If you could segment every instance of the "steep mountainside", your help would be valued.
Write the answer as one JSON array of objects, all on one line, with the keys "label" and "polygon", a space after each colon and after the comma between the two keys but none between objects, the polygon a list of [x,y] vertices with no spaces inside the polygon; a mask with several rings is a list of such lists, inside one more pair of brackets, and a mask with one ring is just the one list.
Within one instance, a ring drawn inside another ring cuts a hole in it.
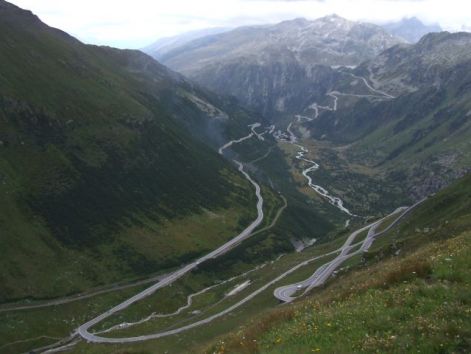
[{"label": "steep mountainside", "polygon": [[[372,60],[362,64],[355,72],[367,75],[377,88],[386,90],[394,95],[400,95],[406,92],[413,92],[420,89],[432,87],[439,88],[447,85],[449,76],[471,60],[471,35],[466,32],[453,33],[441,32],[423,37],[417,44],[412,46],[406,45],[396,46],[385,51]],[[462,76],[455,73],[454,77]]]},{"label": "steep mountainside", "polygon": [[382,26],[384,29],[393,35],[404,39],[411,43],[415,43],[419,41],[423,36],[429,33],[442,31],[441,27],[437,24],[427,25],[423,24],[417,17],[413,17],[411,18],[405,18],[400,21],[386,24]]},{"label": "steep mountainside", "polygon": [[163,63],[217,92],[223,92],[237,97],[246,105],[254,107],[268,115],[280,112],[292,112],[299,104],[300,97],[308,95],[310,91],[316,90],[313,83],[323,82],[322,77],[329,72],[331,66],[345,65],[354,66],[365,60],[373,57],[382,51],[402,41],[388,33],[379,26],[363,23],[351,22],[335,15],[312,21],[298,19],[273,25],[240,28],[222,34],[204,37],[177,48],[160,57]]},{"label": "steep mountainside", "polygon": [[0,246],[2,250],[0,280],[0,301],[25,296],[49,296],[75,292],[91,286],[142,275],[176,265],[225,241],[255,214],[252,186],[211,148],[195,139],[217,140],[223,125],[233,129],[250,117],[228,100],[223,100],[196,87],[140,52],[84,45],[63,32],[46,26],[35,15],[0,0]]},{"label": "steep mountainside", "polygon": [[[408,189],[412,195],[420,197],[437,189],[469,170],[471,166],[470,154],[471,148],[471,74],[471,34],[443,32],[426,36],[414,46],[397,46],[385,51],[376,58],[363,64],[353,71],[342,70],[344,77],[329,89],[338,97],[338,111],[322,111],[318,118],[309,123],[311,135],[315,138],[328,140],[345,146],[343,153],[351,162],[360,161],[370,166],[386,171]],[[364,82],[369,82],[370,89]]]}]

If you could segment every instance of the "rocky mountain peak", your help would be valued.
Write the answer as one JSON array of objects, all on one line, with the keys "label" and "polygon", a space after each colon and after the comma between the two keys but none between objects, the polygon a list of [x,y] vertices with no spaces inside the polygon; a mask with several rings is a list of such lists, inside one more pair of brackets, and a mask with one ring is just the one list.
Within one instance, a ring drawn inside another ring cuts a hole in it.
[{"label": "rocky mountain peak", "polygon": [[338,26],[346,27],[350,27],[358,22],[351,21],[340,16],[336,14],[332,14],[313,20],[309,20],[303,17],[297,18],[290,20],[284,21],[274,26],[276,28],[302,27],[316,27],[318,28],[327,26],[328,27],[340,27]]},{"label": "rocky mountain peak", "polygon": [[426,25],[420,21],[417,17],[412,17],[410,18],[405,18],[397,22],[389,23],[383,26],[383,28],[392,34],[403,38],[409,42],[413,43],[417,42],[425,35],[429,33],[442,31],[440,25],[436,24]]},{"label": "rocky mountain peak", "polygon": [[442,32],[438,33],[431,33],[424,36],[418,43],[416,49],[416,55],[420,55],[425,63],[443,65],[448,67],[457,63],[471,60],[471,34],[466,32],[451,33],[449,32]]},{"label": "rocky mountain peak", "polygon": [[6,1],[0,0],[0,14],[2,15],[1,20],[4,21],[11,21],[13,20],[15,21],[30,22],[28,23],[35,22],[36,24],[40,23],[39,18],[30,11],[22,9]]},{"label": "rocky mountain peak", "polygon": [[295,25],[304,26],[310,23],[310,21],[303,17],[299,17],[291,20],[287,20],[280,23],[278,25],[282,26],[283,25]]},{"label": "rocky mountain peak", "polygon": [[460,32],[452,33],[447,31],[443,31],[439,33],[430,33],[425,35],[421,39],[417,44],[420,46],[427,46],[432,47],[440,44],[441,43],[447,42],[468,41],[471,37],[471,33],[464,32]]},{"label": "rocky mountain peak", "polygon": [[385,51],[371,61],[364,63],[361,67],[370,77],[377,87],[397,95],[415,91],[422,87],[440,87],[449,76],[448,69],[471,62],[471,34],[463,32],[455,33],[441,32],[426,34],[416,45],[401,45],[395,46]]},{"label": "rocky mountain peak", "polygon": [[354,21],[347,20],[347,19],[340,16],[336,14],[332,14],[325,16],[318,19],[316,21],[320,22],[329,23],[343,24],[346,23],[353,23]]}]

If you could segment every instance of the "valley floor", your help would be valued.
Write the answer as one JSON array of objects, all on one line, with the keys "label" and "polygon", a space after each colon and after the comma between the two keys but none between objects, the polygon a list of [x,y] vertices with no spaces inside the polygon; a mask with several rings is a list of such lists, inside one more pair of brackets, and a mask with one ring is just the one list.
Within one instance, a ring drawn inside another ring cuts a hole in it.
[{"label": "valley floor", "polygon": [[[395,228],[376,240],[375,235],[381,233],[402,218],[403,213],[399,208],[395,218],[391,216],[360,230],[360,220],[356,220],[352,230],[343,232],[331,241],[305,250],[299,254],[293,253],[278,257],[253,268],[233,265],[232,277],[224,278],[224,271],[213,273],[210,266],[203,263],[219,256],[240,243],[238,237],[206,256],[189,264],[150,288],[142,291],[140,297],[133,296],[138,289],[128,289],[71,304],[65,304],[47,309],[40,308],[20,313],[13,311],[4,314],[4,332],[9,334],[2,347],[7,352],[15,352],[15,348],[40,348],[39,343],[53,343],[67,335],[63,328],[74,330],[76,324],[87,323],[80,328],[82,336],[90,340],[117,344],[93,344],[80,341],[76,331],[68,340],[53,346],[79,353],[97,353],[121,351],[158,353],[163,351],[173,353],[205,351],[201,343],[210,343],[214,337],[230,333],[240,326],[247,328],[212,346],[211,352],[278,352],[304,352],[308,350],[346,351],[350,342],[359,350],[368,349],[355,332],[349,333],[348,328],[358,332],[363,328],[377,342],[382,335],[373,323],[355,322],[357,318],[367,317],[373,319],[377,310],[382,315],[377,324],[385,323],[386,316],[402,318],[406,316],[393,309],[391,313],[381,309],[381,296],[389,296],[388,301],[393,305],[395,286],[399,286],[397,293],[407,291],[402,282],[392,281],[390,285],[382,280],[397,277],[403,282],[402,268],[414,279],[427,283],[433,274],[434,264],[422,259],[427,255],[432,256],[429,245],[425,248],[417,248],[412,255],[382,261],[383,256],[365,260],[378,252],[385,253],[402,240],[402,231],[390,237]],[[291,307],[273,310],[277,303],[273,293],[280,287],[297,289],[296,284],[303,284],[310,291],[313,283],[303,281],[313,277],[313,270],[330,269],[330,265],[335,266],[326,275],[325,280],[340,268],[340,281],[329,281],[327,290],[318,291],[325,281],[316,284],[314,300],[306,300]],[[270,223],[265,221],[266,227],[255,233],[254,228],[263,222],[261,189],[244,170],[244,165],[236,161],[241,172],[255,187],[258,198],[258,218],[241,235],[240,240],[271,230],[288,204],[281,205],[268,212]],[[418,206],[420,216],[423,210],[440,203],[446,198],[441,194]],[[461,185],[459,202],[466,205],[469,187],[467,178]],[[40,313],[45,313],[45,319],[54,320],[51,330],[41,327]],[[371,268],[351,273],[346,272],[353,267],[359,267],[369,262]],[[408,241],[395,251],[407,253],[413,248]],[[12,328],[22,329],[29,337],[12,336]],[[345,331],[345,343],[335,340],[338,329]],[[236,143],[258,136],[253,127],[247,138],[232,141]],[[331,332],[314,333],[320,326],[332,328]],[[255,329],[245,323],[248,318],[256,318]],[[406,218],[406,224],[417,218],[415,210]],[[306,323],[309,316],[316,316],[312,326]],[[362,277],[369,280],[358,290],[355,284],[362,284]],[[387,332],[390,337],[402,334],[395,324],[396,334]],[[441,217],[442,227],[449,228],[452,224],[445,223]],[[417,265],[409,265],[411,259],[418,259]],[[110,304],[122,303],[110,311]],[[260,317],[264,312],[269,312],[268,319]],[[373,295],[379,302],[370,305]],[[448,209],[458,201],[446,203]],[[390,275],[396,267],[399,275]],[[24,321],[33,315],[35,322],[28,321]],[[461,239],[467,239],[468,234],[461,234]],[[350,323],[349,327],[341,327],[342,323]],[[299,338],[290,344],[289,338]],[[355,251],[358,244],[362,244],[359,251]],[[428,241],[420,238],[423,246]],[[344,306],[341,301],[352,301]],[[308,330],[303,333],[298,326]],[[154,294],[154,289],[163,288]],[[284,319],[281,325],[277,318]],[[381,347],[372,346],[373,351]],[[350,309],[342,314],[344,308]],[[270,202],[272,208],[276,203]],[[306,310],[299,311],[300,306]]]}]

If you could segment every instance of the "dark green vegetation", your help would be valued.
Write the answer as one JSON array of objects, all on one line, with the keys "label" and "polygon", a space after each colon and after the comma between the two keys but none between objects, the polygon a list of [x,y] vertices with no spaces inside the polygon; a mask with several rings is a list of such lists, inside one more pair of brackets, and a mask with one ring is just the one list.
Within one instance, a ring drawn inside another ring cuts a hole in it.
[{"label": "dark green vegetation", "polygon": [[432,197],[409,216],[397,227],[381,237],[354,267],[340,273],[338,277],[310,296],[288,307],[273,310],[230,335],[223,338],[207,352],[225,353],[304,353],[312,351],[346,353],[353,351],[372,352],[467,352],[471,349],[469,306],[471,280],[469,272],[471,261],[471,176],[467,175],[457,183]]},{"label": "dark green vegetation", "polygon": [[0,349],[0,353],[9,353],[13,354],[18,353],[28,352],[35,348],[39,348],[57,342],[63,338],[68,336],[75,328],[89,319],[102,313],[117,303],[121,302],[132,296],[137,292],[144,289],[143,287],[134,288],[95,297],[90,299],[59,306],[25,311],[21,311],[1,314],[0,335],[1,340]]},{"label": "dark green vegetation", "polygon": [[[196,270],[171,286],[159,291],[154,295],[104,322],[99,328],[125,321],[136,321],[146,317],[153,313],[171,313],[186,303],[186,297],[208,286],[217,284],[221,281],[254,269],[262,263],[266,263],[263,268],[199,296],[194,298],[194,305],[180,315],[152,321],[148,323],[128,330],[113,332],[105,335],[114,336],[156,332],[160,329],[190,322],[221,310],[273,278],[276,273],[283,269],[291,267],[304,257],[320,254],[338,245],[329,243],[314,249],[306,250],[306,254],[289,253],[273,264],[268,260],[275,258],[274,249],[278,252],[284,250],[291,251],[292,247],[282,246],[282,230],[278,229],[279,222],[289,217],[283,203],[273,195],[268,195],[265,211],[267,219],[263,226],[271,226],[279,213],[278,222],[272,227],[253,236],[258,242],[243,242],[239,247],[216,260],[211,264],[203,264]],[[81,324],[138,292],[142,287],[109,293],[85,300],[48,308],[0,313],[0,349],[6,353],[15,353],[54,343],[59,339],[67,336]],[[177,336],[130,346],[106,346],[81,344],[77,347],[76,352],[102,352],[138,348],[158,348],[157,353],[162,348],[178,353],[196,343],[203,343],[234,328],[235,323],[243,323],[248,317],[277,304],[268,290],[262,297],[250,302],[239,310],[236,322],[232,317],[224,318],[209,326],[204,326]],[[226,292],[247,279],[253,280],[253,285],[239,295],[220,302]],[[305,272],[295,276],[305,277],[312,269],[307,267]],[[195,310],[204,310],[199,316],[191,313]]]},{"label": "dark green vegetation", "polygon": [[48,27],[32,14],[0,0],[0,246],[1,250],[0,301],[27,297],[44,298],[81,291],[93,286],[143,275],[180,264],[222,243],[252,220],[255,214],[253,188],[242,176],[208,146],[198,141],[206,139],[211,145],[221,141],[224,125],[230,131],[236,131],[238,125],[249,119],[248,115],[231,101],[219,98],[200,89],[140,52],[84,45],[61,31]]}]

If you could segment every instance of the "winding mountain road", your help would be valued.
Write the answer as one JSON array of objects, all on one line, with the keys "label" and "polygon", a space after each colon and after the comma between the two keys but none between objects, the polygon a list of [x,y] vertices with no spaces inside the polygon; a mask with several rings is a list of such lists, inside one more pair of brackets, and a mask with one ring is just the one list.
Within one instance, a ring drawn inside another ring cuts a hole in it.
[{"label": "winding mountain road", "polygon": [[[256,219],[237,236],[215,250],[163,278],[157,283],[82,325],[68,338],[70,342],[65,344],[67,348],[76,343],[79,336],[89,342],[98,343],[130,343],[160,338],[180,333],[208,323],[229,313],[252,299],[288,275],[318,259],[339,253],[334,260],[323,265],[307,280],[301,283],[294,284],[276,289],[274,294],[282,301],[292,301],[292,295],[301,288],[306,288],[305,292],[324,283],[337,268],[347,259],[369,248],[376,237],[390,229],[398,220],[393,223],[385,230],[379,233],[369,232],[364,241],[360,243],[360,248],[354,252],[350,252],[357,245],[351,245],[357,235],[367,229],[371,229],[380,222],[374,223],[354,232],[340,249],[315,257],[300,263],[277,277],[241,300],[222,311],[199,321],[177,328],[152,334],[125,338],[106,338],[90,332],[91,328],[116,313],[153,294],[158,290],[171,284],[196,268],[202,263],[211,259],[216,258],[227,252],[252,235],[254,230],[262,223],[264,218],[263,209],[263,198],[260,187],[244,169],[244,164],[236,160],[232,160],[238,167],[239,172],[255,187],[257,215]],[[300,145],[296,145],[301,149],[295,157],[313,165],[303,171],[303,175],[307,179],[311,188],[328,199],[333,205],[350,215],[354,215],[343,206],[343,202],[338,198],[330,196],[324,188],[314,185],[308,174],[319,168],[319,164],[304,157],[308,150]],[[264,140],[263,135],[267,133],[275,135],[275,127],[271,126],[264,133],[258,133],[254,130],[260,126],[259,122],[249,126],[251,131],[248,135],[236,140],[231,140],[218,150],[222,156],[224,150],[235,144],[240,143],[255,136],[260,140]],[[338,98],[335,91],[327,94],[334,99],[334,107],[326,107],[315,105],[316,117],[319,113],[319,109],[337,110]],[[287,129],[289,140],[292,144],[296,144],[297,138],[291,129],[293,123],[290,123]],[[208,290],[204,289],[198,293],[189,296],[187,304],[180,309],[188,308],[193,297]],[[411,210],[415,205],[404,212],[398,219],[402,217]],[[136,324],[151,319],[152,315]]]},{"label": "winding mountain road", "polygon": [[[392,213],[385,217],[360,229],[353,232],[347,239],[343,246],[338,250],[339,254],[336,258],[331,261],[326,263],[318,268],[310,277],[303,281],[288,285],[282,286],[274,290],[274,296],[282,302],[290,302],[297,298],[294,294],[304,289],[303,295],[310,291],[314,288],[323,285],[334,272],[347,260],[368,250],[371,246],[376,238],[387,232],[392,228],[414,209],[426,200],[426,198],[409,207],[402,207],[397,209]],[[390,225],[380,232],[376,232],[377,228],[383,223],[385,218],[401,213]],[[364,240],[354,244],[352,244],[359,234],[366,230],[369,230]],[[359,247],[355,252],[350,252]]]},{"label": "winding mountain road", "polygon": [[378,94],[386,98],[392,99],[397,98],[385,92],[375,88],[371,85],[369,83],[367,79],[363,77],[355,75],[356,74],[349,73],[342,71],[342,73],[349,75],[353,77],[362,81],[369,90]]},{"label": "winding mountain road", "polygon": [[[375,226],[379,226],[382,220],[378,221],[352,233],[342,247],[336,250],[309,259],[302,262],[291,268],[256,290],[244,298],[220,312],[199,321],[174,329],[153,334],[133,337],[121,338],[109,338],[101,337],[90,334],[86,339],[91,342],[102,343],[114,343],[119,344],[126,343],[130,343],[160,338],[180,333],[188,330],[211,322],[216,319],[228,314],[237,308],[243,305],[287,276],[317,260],[337,254],[336,260],[329,262],[318,268],[316,276],[309,277],[314,280],[310,283],[306,292],[316,284],[320,285],[321,283],[325,282],[332,272],[342,263],[344,258],[348,256],[348,252],[355,247],[361,244],[364,249],[368,243],[364,241],[351,245],[357,235],[366,229]],[[385,229],[379,233],[369,233],[365,240],[374,240],[375,238],[388,231],[393,227],[406,215],[426,199],[424,199],[406,210],[392,223]],[[69,343],[64,343],[65,345],[60,348],[53,349],[49,352],[56,352],[63,349],[68,349],[77,343],[77,339],[72,336]],[[283,294],[282,298],[286,298],[290,301],[292,300],[291,291],[286,290]],[[390,215],[400,212],[404,209],[400,208]],[[294,284],[296,291],[299,290],[298,284]]]},{"label": "winding mountain road", "polygon": [[[263,198],[261,194],[261,189],[258,183],[253,180],[244,169],[244,165],[237,160],[233,160],[238,167],[238,169],[244,176],[255,188],[255,192],[257,199],[257,216],[255,220],[238,235],[229,241],[213,251],[189,264],[186,265],[162,279],[157,283],[116,306],[82,325],[77,329],[76,333],[89,342],[104,343],[116,342],[123,343],[128,342],[124,339],[121,341],[112,341],[112,339],[97,336],[96,334],[90,333],[89,329],[112,315],[125,309],[135,303],[153,294],[158,290],[171,284],[196,268],[202,263],[208,260],[216,258],[227,252],[249,237],[253,232],[262,222],[264,218],[263,205]],[[253,131],[259,124],[250,125],[252,131],[250,134],[239,139],[230,141],[219,149],[219,153],[223,154],[224,150],[236,143],[239,143],[252,137],[258,134]]]},{"label": "winding mountain road", "polygon": [[145,318],[135,322],[126,322],[115,325],[107,329],[98,332],[94,332],[94,334],[102,334],[111,332],[116,330],[120,330],[141,324],[149,321],[153,319],[162,318],[167,318],[177,316],[185,310],[191,307],[194,298],[203,294],[215,288],[219,287],[235,280],[246,276],[252,273],[265,267],[267,263],[265,263],[248,271],[225,280],[216,284],[212,285],[192,294],[188,295],[186,304],[180,307],[175,311],[171,313],[154,313],[150,315]]},{"label": "winding mountain road", "polygon": [[[354,244],[352,243],[358,235],[365,230],[381,223],[384,218],[363,228],[352,233],[342,247],[338,249],[304,261],[298,264],[264,285],[241,300],[222,311],[199,321],[174,329],[153,334],[133,337],[121,338],[108,338],[93,336],[89,337],[91,342],[106,343],[130,343],[155,339],[177,334],[211,322],[216,319],[228,314],[237,308],[243,305],[287,276],[317,260],[340,253],[335,259],[319,267],[315,274],[309,278],[312,281],[305,284],[307,288],[305,293],[314,287],[322,285],[339,266],[347,259],[365,250],[366,245],[372,245],[366,240],[372,240],[394,227],[400,220],[414,209],[425,200],[425,199],[406,209],[399,217],[384,230],[379,233],[369,234],[364,241]],[[275,290],[276,297],[283,301],[289,302],[295,299],[291,296],[303,287],[299,288],[300,282],[287,287],[282,287]],[[352,249],[359,245],[361,245],[359,250],[352,253],[347,253]],[[401,212],[405,208],[400,208],[389,215]]]},{"label": "winding mountain road", "polygon": [[295,144],[300,149],[295,157],[298,159],[312,165],[302,171],[303,176],[307,179],[309,187],[313,189],[317,193],[329,201],[329,203],[336,207],[343,212],[354,217],[359,217],[345,207],[343,200],[338,197],[331,195],[328,190],[321,186],[313,183],[313,179],[309,174],[319,169],[320,167],[318,163],[304,157],[309,151],[307,148],[297,143],[298,139],[292,130],[294,122],[301,123],[302,120],[311,121],[319,117],[319,109],[335,112],[338,108],[338,102],[339,96],[347,96],[383,99],[394,99],[395,97],[371,86],[365,78],[349,73],[342,72],[362,81],[368,89],[374,93],[369,95],[361,94],[344,93],[337,91],[329,91],[326,95],[333,98],[333,106],[320,106],[316,101],[308,107],[314,110],[315,116],[312,118],[301,115],[296,115],[294,121],[290,122],[286,129],[287,135],[282,135],[280,132],[273,134],[274,138],[280,141],[286,141],[285,137],[287,136],[288,143]]},{"label": "winding mountain road", "polygon": [[100,295],[132,288],[151,283],[155,283],[168,276],[168,274],[164,274],[162,275],[154,276],[146,279],[134,281],[127,284],[112,284],[107,288],[94,291],[51,300],[39,303],[27,304],[15,306],[10,304],[10,307],[0,308],[0,313],[20,311],[36,309],[62,305],[83,300],[92,298]]}]

